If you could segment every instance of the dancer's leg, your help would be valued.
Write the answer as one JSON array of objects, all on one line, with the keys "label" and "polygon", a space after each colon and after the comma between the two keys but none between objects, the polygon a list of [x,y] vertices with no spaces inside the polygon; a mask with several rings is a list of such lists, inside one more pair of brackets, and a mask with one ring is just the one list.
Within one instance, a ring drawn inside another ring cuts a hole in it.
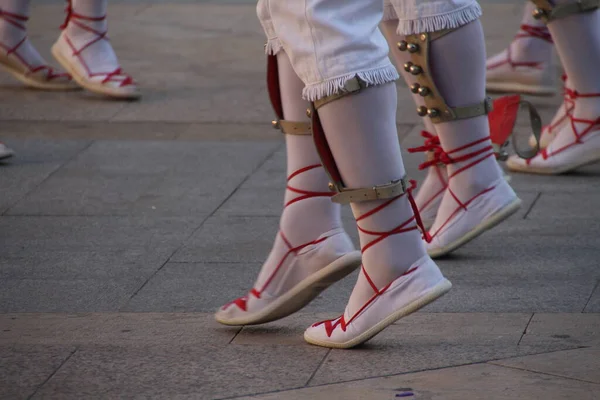
[{"label": "dancer's leg", "polygon": [[355,251],[351,241],[343,229],[340,218],[340,206],[330,201],[332,194],[328,186],[329,182],[312,139],[310,123],[306,113],[310,104],[301,97],[304,85],[295,73],[285,52],[280,50],[276,56],[269,56],[269,85],[275,112],[286,119],[278,122],[284,132],[289,132],[285,136],[287,155],[287,172],[288,178],[284,201],[284,208],[280,221],[280,228],[270,253],[262,268],[252,289],[246,296],[224,306],[217,313],[216,317],[219,322],[230,325],[257,324],[284,317],[308,304],[322,290],[355,269],[360,265],[360,253]]},{"label": "dancer's leg", "polygon": [[520,27],[513,40],[505,50],[487,59],[487,89],[496,91],[524,93],[544,95],[554,95],[557,91],[555,84],[555,74],[552,63],[553,55],[552,37],[544,24],[533,18],[532,14],[534,7],[529,1],[526,6]]},{"label": "dancer's leg", "polygon": [[[411,61],[405,67],[413,74],[412,86],[420,90],[426,105],[419,110],[420,115],[433,121],[442,146],[431,146],[439,160],[448,164],[449,184],[441,203],[434,223],[430,231],[434,241],[428,245],[429,254],[435,256],[443,255],[461,246],[509,216],[518,209],[520,201],[505,181],[494,157],[494,152],[490,140],[485,98],[485,47],[482,30],[477,18],[480,13],[477,3],[472,2],[472,15],[463,9],[459,18],[450,19],[444,24],[439,22],[432,34],[415,34],[407,37],[407,41],[400,48],[410,55]],[[397,10],[399,17],[398,33],[409,31],[414,28],[414,21],[401,13],[408,13],[399,2]],[[427,28],[436,19],[416,26]],[[464,24],[466,16],[473,22]]]},{"label": "dancer's leg", "polygon": [[107,36],[107,0],[67,0],[66,20],[62,27],[63,31],[52,49],[53,55],[72,75],[75,80],[83,87],[89,90],[106,96],[129,99],[141,96],[132,78],[123,72]]},{"label": "dancer's leg", "polygon": [[33,46],[28,38],[26,25],[29,18],[30,6],[30,0],[0,0],[0,65],[12,75],[28,86],[39,89],[48,90],[68,90],[78,88],[68,74],[58,72],[49,66]]},{"label": "dancer's leg", "polygon": [[566,172],[587,164],[600,161],[600,81],[597,76],[600,64],[600,1],[575,2],[562,0],[557,2],[556,6],[540,3],[543,8],[555,13],[560,9],[555,18],[550,18],[548,25],[553,37],[568,78],[567,95],[573,106],[573,110],[568,115],[570,124],[564,124],[558,131],[554,139],[543,152],[529,161],[521,160],[514,157],[509,159],[508,166],[512,169],[525,172],[553,174]]}]

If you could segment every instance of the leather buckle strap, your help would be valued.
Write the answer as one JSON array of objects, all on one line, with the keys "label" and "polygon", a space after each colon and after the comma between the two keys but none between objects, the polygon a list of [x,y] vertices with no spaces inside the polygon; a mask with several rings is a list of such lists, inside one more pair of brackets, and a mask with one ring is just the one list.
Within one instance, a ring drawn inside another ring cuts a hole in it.
[{"label": "leather buckle strap", "polygon": [[345,96],[359,92],[363,89],[367,87],[367,83],[359,78],[360,77],[356,76],[346,81],[344,85],[339,92],[322,98],[314,101],[314,109],[317,110],[326,104],[339,99]]},{"label": "leather buckle strap", "polygon": [[576,2],[558,5],[553,5],[547,0],[531,0],[537,7],[533,12],[533,17],[542,21],[547,24],[555,20],[564,18],[571,15],[593,11],[600,7],[600,0],[579,0]]},{"label": "leather buckle strap", "polygon": [[351,189],[337,186],[332,183],[330,184],[330,188],[339,192],[332,197],[332,201],[337,203],[344,204],[355,202],[368,201],[393,198],[401,195],[407,192],[408,188],[406,177],[397,180],[387,184],[375,186],[371,188],[367,188]]},{"label": "leather buckle strap", "polygon": [[[513,147],[516,154],[520,157],[528,160],[538,154],[540,146],[539,145],[542,127],[542,122],[538,112],[530,102],[521,99],[520,95],[513,95],[511,96],[506,96],[496,99],[494,111],[489,115],[490,131],[490,135],[496,155],[496,158],[502,161],[508,159],[508,154],[505,149],[509,142],[509,138],[513,135]],[[521,149],[517,146],[517,142],[514,137],[514,127],[516,123],[518,113],[521,106],[527,107],[528,111],[532,134],[536,141],[536,145],[533,148]]]},{"label": "leather buckle strap", "polygon": [[303,122],[283,120],[272,120],[272,127],[275,129],[279,129],[283,134],[298,135],[312,135],[312,126],[311,122]]},{"label": "leather buckle strap", "polygon": [[435,84],[429,64],[430,43],[434,40],[438,39],[454,31],[456,29],[447,29],[429,33],[424,33],[406,36],[406,39],[397,44],[400,51],[409,51],[411,60],[403,65],[404,70],[415,76],[416,80],[410,87],[412,93],[422,95],[425,105],[417,108],[418,115],[422,117],[429,117],[434,124],[451,121],[459,119],[466,119],[488,114],[492,109],[492,103],[491,99],[487,98],[480,103],[462,107],[452,107],[448,106]]}]

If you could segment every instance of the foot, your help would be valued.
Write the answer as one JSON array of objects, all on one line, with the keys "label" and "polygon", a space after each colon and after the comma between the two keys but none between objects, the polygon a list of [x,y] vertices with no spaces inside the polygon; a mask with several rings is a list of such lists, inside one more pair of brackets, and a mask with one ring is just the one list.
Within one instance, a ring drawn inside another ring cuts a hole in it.
[{"label": "foot", "polygon": [[9,158],[13,156],[14,156],[14,151],[1,142],[0,143],[0,160],[8,159]]},{"label": "foot", "polygon": [[495,152],[489,137],[485,137],[467,144],[446,152],[440,146],[435,152],[436,157],[448,166],[448,184],[443,197],[434,223],[429,232],[430,241],[427,245],[427,252],[433,258],[439,257],[455,250],[501,222],[519,209],[521,202],[503,176],[495,158]]},{"label": "foot", "polygon": [[559,174],[568,172],[589,164],[600,162],[600,100],[596,108],[597,112],[586,112],[587,116],[595,114],[597,117],[587,118],[582,116],[577,104],[577,99],[582,98],[588,101],[594,101],[594,97],[600,99],[600,94],[581,94],[567,89],[567,95],[575,104],[573,110],[567,115],[569,123],[563,124],[550,144],[534,158],[526,160],[512,155],[507,162],[507,166],[514,171],[538,174]]},{"label": "foot", "polygon": [[106,15],[85,15],[77,13],[69,7],[67,11],[67,18],[62,27],[63,30],[59,38],[52,48],[52,54],[65,69],[70,72],[76,82],[84,88],[93,92],[106,96],[125,99],[136,99],[140,97],[138,87],[130,76],[124,73],[118,62],[117,58],[107,36]]},{"label": "foot", "polygon": [[548,46],[553,42],[547,28],[527,25],[522,25],[519,32],[507,49],[489,58],[486,64],[487,72],[486,90],[500,92],[521,93],[537,95],[554,95],[556,91],[551,61],[547,60],[542,61],[531,59],[530,52],[520,43],[522,39],[530,40],[532,45],[543,46]]},{"label": "foot", "polygon": [[464,245],[486,231],[492,228],[516,212],[520,208],[521,202],[505,179],[501,179],[492,183],[489,188],[465,202],[459,202],[453,194],[449,191],[445,194],[443,202],[454,203],[454,212],[447,217],[437,219],[430,231],[431,241],[427,246],[428,254],[433,258],[440,257],[449,253]]},{"label": "foot", "polygon": [[404,274],[380,289],[375,286],[363,268],[359,277],[355,290],[363,290],[360,286],[370,287],[372,295],[360,308],[354,310],[347,306],[343,315],[335,319],[318,322],[307,329],[304,334],[304,338],[308,343],[329,348],[350,348],[365,342],[399,319],[411,314],[440,297],[449,291],[452,285],[444,276],[431,258],[426,256],[413,264]]},{"label": "foot", "polygon": [[215,315],[217,321],[226,325],[250,325],[264,323],[285,317],[301,309],[329,286],[353,271],[360,266],[361,260],[360,252],[354,250],[353,244],[343,229],[340,228],[323,234],[314,241],[297,246],[291,245],[281,231],[273,249],[284,248],[279,242],[283,242],[287,251],[279,251],[280,254],[271,253],[271,257],[276,257],[278,261],[276,268],[270,268],[269,262],[265,263],[254,286],[246,296],[237,299],[221,307]]},{"label": "foot", "polygon": [[79,89],[69,74],[55,71],[41,56],[29,41],[25,24],[29,18],[25,15],[13,13],[0,9],[0,66],[28,87],[45,90],[68,90]]}]

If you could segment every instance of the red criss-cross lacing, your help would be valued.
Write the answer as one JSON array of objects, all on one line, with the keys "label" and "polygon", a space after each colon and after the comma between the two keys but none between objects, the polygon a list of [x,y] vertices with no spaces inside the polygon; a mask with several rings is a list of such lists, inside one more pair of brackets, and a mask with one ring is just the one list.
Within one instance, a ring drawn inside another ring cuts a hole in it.
[{"label": "red criss-cross lacing", "polygon": [[[282,257],[269,277],[260,288],[252,288],[247,296],[241,297],[225,305],[223,309],[227,308],[233,304],[237,305],[242,311],[247,311],[247,301],[249,296],[253,296],[260,299],[262,294],[274,278],[281,268],[286,260],[291,256],[296,256],[298,252],[308,246],[318,244],[329,238],[326,236],[297,246],[293,246],[280,228],[278,233],[289,250]],[[299,201],[311,198],[320,197],[332,197],[336,193],[331,191],[321,192],[309,191],[297,188],[291,185],[290,182],[294,177],[311,170],[318,168],[322,168],[322,164],[315,164],[299,169],[288,176],[286,189],[299,195],[291,200],[287,201],[284,206],[284,209],[289,206]]]},{"label": "red criss-cross lacing", "polygon": [[[18,53],[18,49],[25,43],[28,37],[25,35],[22,40],[12,47],[0,42],[0,48],[5,50],[7,56],[13,54],[28,70],[26,75],[34,74],[40,71],[46,71],[46,79],[49,81],[59,78],[66,78],[70,80],[71,76],[65,73],[55,73],[53,68],[47,65],[34,66],[30,64]],[[8,23],[23,31],[26,31],[25,23],[30,19],[26,16],[7,12],[0,9],[0,18],[4,20]]]},{"label": "red criss-cross lacing", "polygon": [[[572,111],[564,115],[569,118],[571,127],[575,141],[557,149],[553,149],[552,153],[548,153],[548,149],[543,149],[540,153],[543,159],[545,160],[554,155],[558,154],[575,145],[583,143],[582,138],[591,132],[600,129],[600,117],[593,120],[574,117]],[[600,97],[600,93],[580,93],[565,87],[565,95],[572,104],[574,109],[574,103],[577,98],[585,98]],[[587,125],[583,130],[579,131],[576,124],[583,124]],[[525,160],[529,166],[533,159]]]},{"label": "red criss-cross lacing", "polygon": [[[546,27],[538,27],[525,24],[520,25],[520,32],[514,37],[513,42],[521,38],[534,37],[548,42],[553,43],[551,35],[549,31]],[[518,62],[513,60],[511,50],[512,42],[507,49],[507,58],[494,64],[488,65],[487,69],[493,69],[505,64],[509,64],[513,68],[521,66],[543,69],[543,62]]]},{"label": "red criss-cross lacing", "polygon": [[[404,194],[390,199],[381,204],[368,212],[356,218],[357,227],[360,232],[377,237],[361,247],[362,254],[371,247],[380,242],[393,235],[420,229],[426,240],[430,242],[430,237],[425,230],[415,203],[412,197],[412,192],[416,187],[416,181],[410,180],[410,186],[406,192],[413,211],[414,215],[391,230],[382,232],[366,230],[359,225],[359,222],[379,212],[400,198],[404,196]],[[380,296],[397,280],[415,271],[419,267],[413,267],[381,289],[378,288],[370,277],[363,264],[361,270],[375,294],[346,322],[344,314],[337,318],[332,320],[326,320],[313,324],[314,327],[324,324],[328,338],[334,331],[339,325],[344,332],[347,326],[367,307]],[[408,226],[414,221],[414,225]]]},{"label": "red criss-cross lacing", "polygon": [[85,50],[97,42],[104,40],[109,40],[107,36],[108,31],[98,31],[80,21],[99,22],[105,20],[107,16],[91,17],[76,13],[73,9],[71,0],[67,0],[68,4],[66,8],[66,19],[60,27],[61,30],[65,30],[70,23],[75,25],[84,30],[95,34],[96,38],[88,42],[78,49],[65,33],[64,38],[72,51],[72,55],[77,57],[85,69],[89,78],[102,76],[106,77],[100,82],[103,84],[110,82],[118,82],[120,87],[134,85],[135,83],[132,77],[123,73],[122,68],[119,67],[112,71],[104,72],[93,72],[84,59],[81,54]]},{"label": "red criss-cross lacing", "polygon": [[[550,134],[567,119],[573,110],[575,106],[574,98],[573,100],[568,93],[567,87],[565,86],[563,89],[563,101],[565,105],[564,109],[565,111],[563,115],[553,123],[547,125],[543,127],[542,131],[542,135],[546,132],[546,134]],[[564,73],[561,77],[561,79],[565,85],[566,85],[567,77]]]},{"label": "red criss-cross lacing", "polygon": [[[454,177],[460,173],[465,171],[485,160],[486,158],[495,156],[494,149],[491,144],[473,152],[457,157],[451,155],[490,140],[490,137],[488,136],[457,148],[447,152],[443,150],[440,144],[433,144],[407,150],[410,152],[423,151],[432,151],[434,155],[434,159],[421,164],[418,169],[424,169],[434,164],[438,163],[451,164],[466,161],[475,158],[475,160],[448,175],[448,182]],[[461,209],[466,211],[468,205],[480,196],[494,189],[494,186],[487,188],[469,199],[468,201],[462,202],[452,190],[448,183],[447,190],[459,205],[456,209],[443,224],[439,227],[437,231],[430,235],[430,238],[434,238]]]},{"label": "red criss-cross lacing", "polygon": [[[427,161],[419,166],[423,169],[430,167],[434,167],[437,176],[442,185],[441,189],[435,193],[422,205],[422,209],[424,209],[430,205],[436,198],[443,194],[448,185],[447,181],[437,166],[438,163],[437,156],[435,161]],[[410,153],[419,152],[439,152],[440,146],[439,137],[432,134],[426,131],[421,131],[421,136],[425,138],[424,145],[420,147],[407,149]]]}]

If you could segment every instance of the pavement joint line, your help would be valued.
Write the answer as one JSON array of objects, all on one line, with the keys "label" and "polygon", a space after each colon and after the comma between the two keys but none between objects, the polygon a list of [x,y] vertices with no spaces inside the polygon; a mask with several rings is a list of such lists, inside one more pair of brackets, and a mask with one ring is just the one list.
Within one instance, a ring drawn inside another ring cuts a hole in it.
[{"label": "pavement joint line", "polygon": [[328,357],[332,350],[330,347],[325,354],[322,359],[313,372],[305,384],[304,387],[308,387],[310,383],[316,374],[324,363]]},{"label": "pavement joint line", "polygon": [[523,219],[527,219],[528,216],[539,199],[541,197],[542,193],[543,192],[538,192],[536,196],[529,207],[525,214],[524,213]]},{"label": "pavement joint line", "polygon": [[42,185],[49,179],[53,176],[65,166],[75,159],[81,154],[90,148],[95,142],[94,140],[90,140],[90,142],[79,151],[77,152],[51,172],[40,182],[34,187],[30,190],[25,193],[18,199],[5,209],[0,215],[0,216],[7,216],[7,213],[13,208],[21,201]]},{"label": "pavement joint line", "polygon": [[79,349],[79,347],[74,348],[70,353],[60,364],[39,386],[37,386],[33,393],[27,397],[27,400],[28,400],[32,399],[43,386],[60,370],[63,366]]},{"label": "pavement joint line", "polygon": [[193,235],[201,229],[209,218],[210,218],[237,192],[241,185],[242,185],[274,155],[283,145],[274,146],[274,149],[266,155],[262,161],[248,174],[241,181],[223,201],[209,214],[203,219],[200,223],[186,238],[182,240],[181,244],[169,255],[164,263],[146,279],[144,283],[134,292],[120,309],[121,310],[129,305],[131,301],[149,282],[153,278],[169,263],[172,258],[179,250],[183,248]]},{"label": "pavement joint line", "polygon": [[230,340],[227,344],[232,344],[233,340],[235,340],[236,337],[241,333],[245,326],[241,326],[235,334]]},{"label": "pavement joint line", "polygon": [[535,311],[530,317],[521,335],[517,344],[517,346],[519,346],[524,336],[526,335],[527,331],[528,328],[535,314]]},{"label": "pavement joint line", "polygon": [[[534,373],[544,375],[555,377],[582,382],[588,383],[596,385],[600,385],[600,383],[583,379],[552,373],[525,368],[522,368],[514,366],[510,366],[501,364],[497,364],[496,362],[488,362],[489,364],[505,368]],[[572,349],[570,350],[561,350],[564,351],[571,351],[577,349]]]},{"label": "pavement joint line", "polygon": [[[319,384],[306,387],[296,387],[248,394],[238,395],[220,398],[214,400],[232,400],[240,398],[265,395],[277,393],[289,392],[301,389],[314,388],[349,383],[357,382],[389,377],[393,377],[425,372],[436,371],[460,367],[464,367],[472,365],[488,364],[496,366],[493,362],[494,361],[508,360],[521,357],[555,353],[556,352],[574,350],[584,348],[590,348],[593,346],[577,346],[577,347],[532,353],[524,355],[519,355],[488,360],[439,367],[433,368],[416,370],[407,372],[386,374],[340,381]],[[353,351],[351,350],[343,350],[346,351]]]},{"label": "pavement joint line", "polygon": [[591,292],[591,293],[587,301],[582,310],[582,313],[584,313],[591,300],[593,296],[596,291],[600,286],[600,279],[599,279]]}]

